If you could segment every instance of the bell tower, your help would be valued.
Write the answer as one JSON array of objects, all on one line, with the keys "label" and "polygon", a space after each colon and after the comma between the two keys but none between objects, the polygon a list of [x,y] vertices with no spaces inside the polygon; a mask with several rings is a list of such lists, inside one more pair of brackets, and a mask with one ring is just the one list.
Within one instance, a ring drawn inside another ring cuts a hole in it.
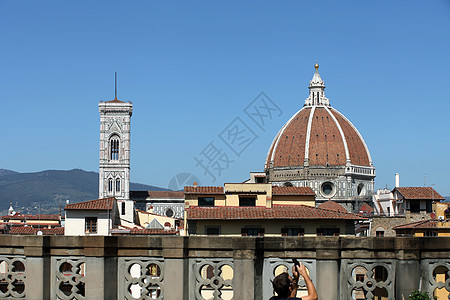
[{"label": "bell tower", "polygon": [[133,201],[130,200],[129,192],[130,172],[130,124],[132,113],[132,102],[124,102],[117,99],[117,73],[116,75],[116,86],[115,99],[110,101],[102,101],[99,103],[100,121],[100,146],[99,169],[99,198],[114,197],[117,199],[121,223],[133,223],[134,209]]}]

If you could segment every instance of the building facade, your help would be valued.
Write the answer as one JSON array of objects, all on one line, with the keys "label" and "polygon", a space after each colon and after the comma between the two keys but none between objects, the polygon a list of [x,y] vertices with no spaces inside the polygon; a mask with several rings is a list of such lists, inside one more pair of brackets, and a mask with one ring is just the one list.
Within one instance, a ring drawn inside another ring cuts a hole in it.
[{"label": "building facade", "polygon": [[190,186],[185,186],[186,212],[187,235],[251,236],[355,236],[354,222],[365,219],[358,215],[349,213],[341,206],[337,204],[341,209],[320,208],[315,207],[315,192],[309,187],[296,187],[276,186],[266,183],[225,183],[224,187]]},{"label": "building facade", "polygon": [[269,149],[265,164],[265,171],[267,175],[267,181],[275,185],[280,185],[302,187],[311,187],[316,194],[316,200],[317,204],[330,200],[336,201],[349,211],[358,212],[361,205],[365,202],[370,202],[374,187],[375,169],[367,146],[362,136],[353,124],[341,113],[330,105],[330,100],[325,97],[325,85],[318,72],[319,66],[316,62],[314,75],[309,86],[309,96],[305,101],[304,106],[288,120],[278,133]]}]

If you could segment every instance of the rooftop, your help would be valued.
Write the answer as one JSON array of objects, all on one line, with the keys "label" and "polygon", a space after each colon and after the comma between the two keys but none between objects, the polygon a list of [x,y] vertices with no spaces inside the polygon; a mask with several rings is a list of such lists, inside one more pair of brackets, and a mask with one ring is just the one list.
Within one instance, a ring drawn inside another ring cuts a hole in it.
[{"label": "rooftop", "polygon": [[108,197],[110,198],[105,198],[93,200],[82,202],[72,204],[68,204],[65,206],[65,210],[112,210],[114,206],[114,202],[117,200],[113,197]]},{"label": "rooftop", "polygon": [[393,190],[394,191],[398,191],[404,198],[405,199],[420,199],[439,200],[445,200],[440,194],[431,187],[398,187]]},{"label": "rooftop", "polygon": [[1,219],[6,220],[59,220],[61,215],[57,214],[38,214],[36,215],[26,214],[17,213],[13,215],[9,215],[1,216]]},{"label": "rooftop", "polygon": [[339,204],[334,201],[330,200],[327,201],[319,205],[318,208],[323,209],[331,210],[341,212],[347,212],[347,211],[343,206]]},{"label": "rooftop", "polygon": [[184,193],[187,194],[224,194],[224,188],[221,186],[185,186],[184,189]]},{"label": "rooftop", "polygon": [[45,235],[64,235],[64,227],[46,228],[36,228],[25,226],[21,226],[23,227],[11,227],[9,234],[28,235],[36,235],[38,231],[40,231]]},{"label": "rooftop", "polygon": [[359,215],[351,213],[318,208],[304,205],[273,205],[272,208],[260,207],[207,207],[192,207],[186,208],[187,215],[187,219],[194,220],[230,220],[253,219],[325,219],[359,220],[366,219]]},{"label": "rooftop", "polygon": [[177,198],[184,199],[184,192],[182,191],[131,191],[130,194],[131,197],[136,197],[155,198]]},{"label": "rooftop", "polygon": [[315,196],[315,194],[311,187],[297,187],[277,186],[273,186],[272,189],[272,195],[306,195]]},{"label": "rooftop", "polygon": [[393,227],[393,230],[415,229],[437,229],[435,230],[444,229],[450,229],[450,223],[446,220],[426,219],[428,220],[422,220]]}]

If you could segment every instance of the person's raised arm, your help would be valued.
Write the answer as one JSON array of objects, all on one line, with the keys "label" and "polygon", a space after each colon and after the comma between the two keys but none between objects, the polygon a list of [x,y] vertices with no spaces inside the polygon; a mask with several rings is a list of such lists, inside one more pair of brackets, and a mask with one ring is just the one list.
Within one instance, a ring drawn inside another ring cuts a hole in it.
[{"label": "person's raised arm", "polygon": [[[312,282],[306,270],[306,267],[300,261],[300,266],[296,266],[294,264],[294,269],[295,267],[297,268],[296,272],[302,275],[305,281],[307,287],[308,295],[303,297],[302,296],[302,300],[316,300],[318,299],[318,295],[313,283]],[[298,274],[297,276],[297,281],[298,279]],[[292,296],[290,297],[296,297],[294,296],[296,295]]]},{"label": "person's raised arm", "polygon": [[298,266],[295,265],[295,263],[292,270],[293,276],[293,278],[291,284],[290,293],[289,297],[296,297],[298,286],[298,282],[300,273],[298,271]]}]

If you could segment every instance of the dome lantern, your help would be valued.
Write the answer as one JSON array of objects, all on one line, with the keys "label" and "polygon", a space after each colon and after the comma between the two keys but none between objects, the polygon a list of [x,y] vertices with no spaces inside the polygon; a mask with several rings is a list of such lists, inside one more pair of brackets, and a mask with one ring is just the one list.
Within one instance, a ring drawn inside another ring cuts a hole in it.
[{"label": "dome lantern", "polygon": [[324,93],[325,88],[324,81],[322,80],[320,75],[318,71],[319,65],[316,60],[315,69],[315,71],[312,79],[310,82],[309,88],[310,92],[309,91],[309,96],[305,101],[305,106],[330,106],[329,103],[329,99],[325,97],[325,91]]}]

